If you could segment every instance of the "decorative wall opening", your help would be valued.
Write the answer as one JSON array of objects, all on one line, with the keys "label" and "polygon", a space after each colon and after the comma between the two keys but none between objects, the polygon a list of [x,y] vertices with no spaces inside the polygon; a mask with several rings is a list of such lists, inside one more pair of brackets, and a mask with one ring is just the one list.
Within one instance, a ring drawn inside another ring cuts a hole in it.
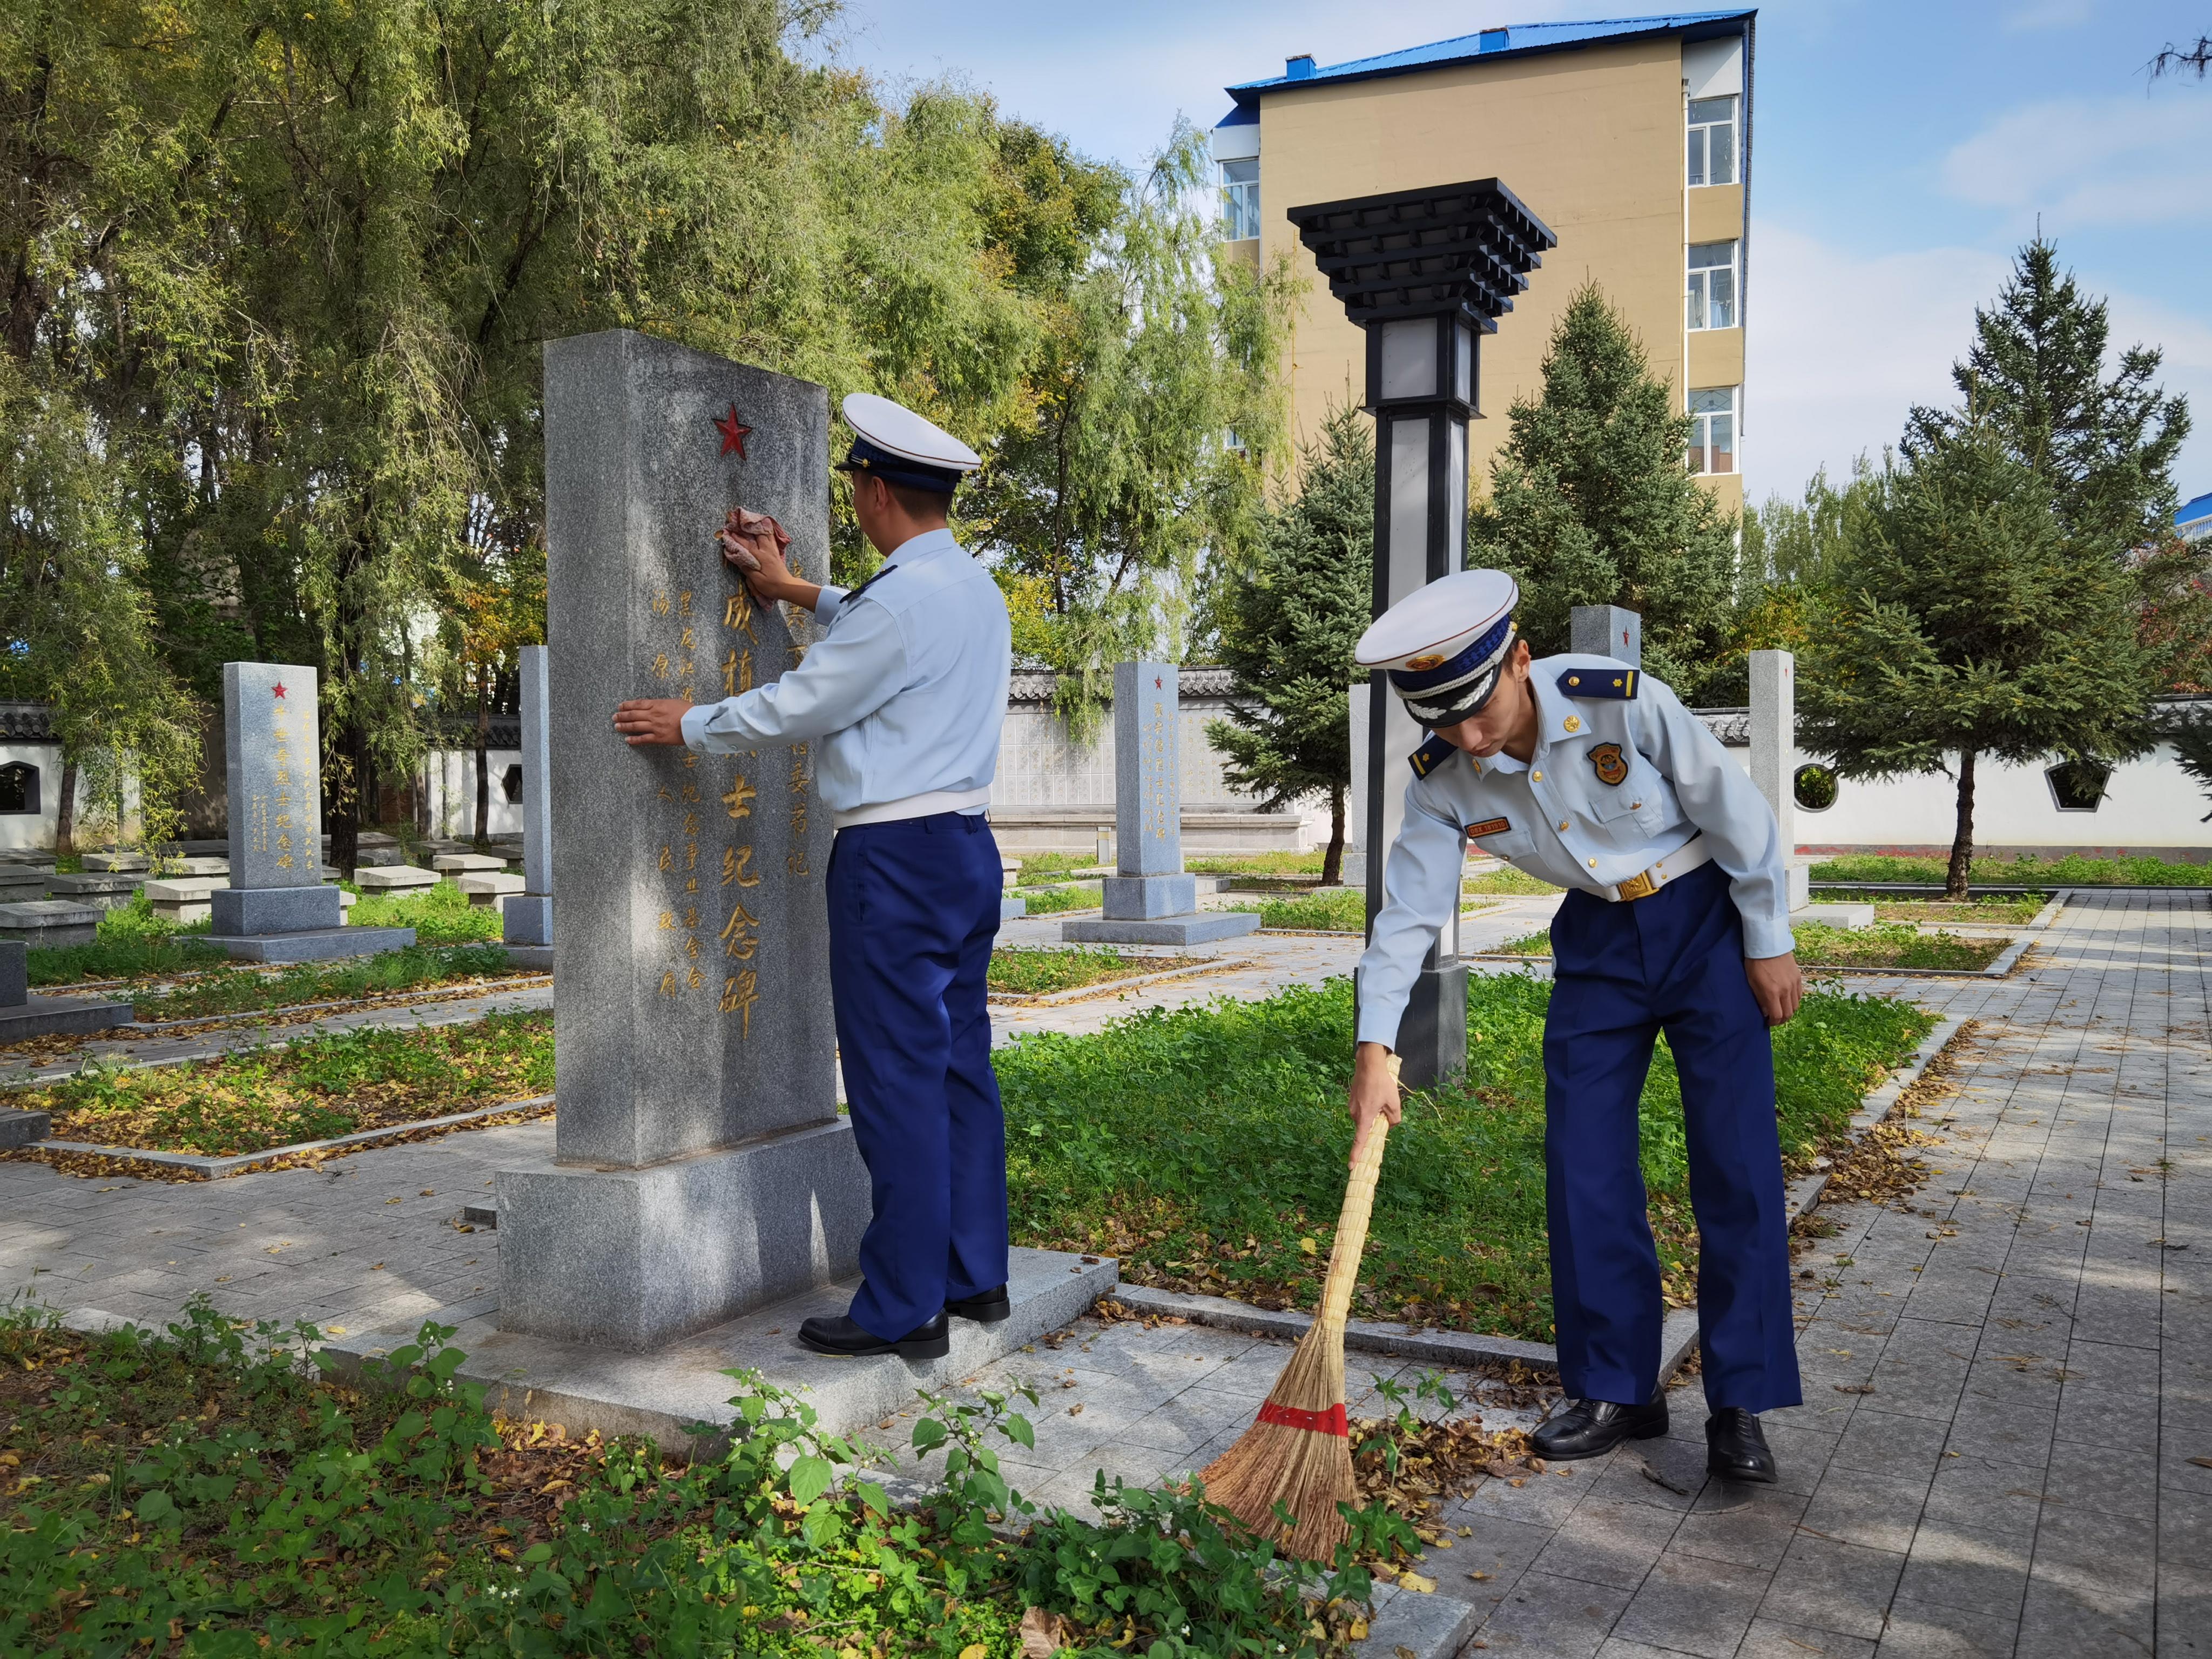
[{"label": "decorative wall opening", "polygon": [[506,800],[510,804],[517,803],[522,799],[523,775],[520,763],[510,763],[501,776],[501,786]]},{"label": "decorative wall opening", "polygon": [[40,769],[27,763],[14,762],[0,767],[0,814],[38,814],[42,811]]},{"label": "decorative wall opening", "polygon": [[2071,761],[2047,769],[2045,774],[2057,811],[2095,812],[2102,801],[2111,775],[2111,768],[2093,762]]},{"label": "decorative wall opening", "polygon": [[1796,807],[1811,813],[1825,811],[1835,805],[1838,792],[1838,779],[1832,769],[1816,763],[1808,763],[1796,769],[1793,775],[1793,793]]}]

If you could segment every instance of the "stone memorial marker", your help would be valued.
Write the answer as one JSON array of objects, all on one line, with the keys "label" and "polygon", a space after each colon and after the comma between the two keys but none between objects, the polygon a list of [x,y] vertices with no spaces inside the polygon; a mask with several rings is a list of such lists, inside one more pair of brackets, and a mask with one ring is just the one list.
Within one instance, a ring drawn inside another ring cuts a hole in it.
[{"label": "stone memorial marker", "polygon": [[516,964],[550,968],[553,918],[550,823],[550,757],[547,728],[548,704],[547,647],[526,645],[520,651],[522,801],[524,823],[522,854],[524,884],[522,894],[508,898],[504,913],[503,938]]},{"label": "stone memorial marker", "polygon": [[1196,880],[1182,871],[1179,767],[1179,672],[1174,664],[1137,662],[1115,665],[1115,676],[1117,873],[1103,880],[1103,915],[1062,924],[1063,939],[1073,942],[1189,945],[1242,935],[1259,927],[1257,914],[1230,911],[1196,912]]},{"label": "stone memorial marker", "polygon": [[412,928],[344,928],[339,890],[323,882],[317,672],[301,665],[233,662],[223,666],[230,884],[209,893],[214,940],[236,958],[268,961],[300,961],[380,952],[414,943]]},{"label": "stone memorial marker", "polygon": [[758,606],[722,563],[714,535],[734,505],[774,514],[792,534],[796,562],[819,577],[828,544],[828,406],[825,389],[623,330],[549,343],[544,361],[550,660],[548,738],[553,884],[563,907],[555,944],[557,1089],[555,1165],[498,1176],[501,1329],[629,1350],[647,1349],[851,1273],[870,1208],[869,1187],[848,1121],[836,1114],[824,877],[833,826],[814,799],[814,758],[808,744],[777,744],[730,757],[626,745],[611,726],[617,702],[642,695],[709,701],[775,679],[799,659],[782,615]]},{"label": "stone memorial marker", "polygon": [[1871,905],[1824,905],[1808,912],[1810,860],[1797,855],[1795,823],[1796,750],[1795,746],[1794,654],[1786,651],[1769,650],[1748,653],[1751,702],[1749,726],[1750,773],[1778,817],[1787,873],[1790,908],[1800,919],[1854,927],[1870,926],[1875,919]]},{"label": "stone memorial marker", "polygon": [[[91,1032],[131,1022],[136,1014],[131,1004],[81,995],[30,995],[28,987],[27,941],[15,938],[0,938],[0,1046],[40,1036]],[[28,1125],[17,1122],[17,1139],[0,1133],[0,1146],[18,1146],[43,1135],[45,1126],[39,1124],[37,1135],[27,1134]],[[14,1114],[17,1119],[40,1115]]]},{"label": "stone memorial marker", "polygon": [[1604,655],[1641,668],[1641,620],[1638,613],[1616,605],[1578,605],[1570,608],[1570,649],[1573,653]]}]

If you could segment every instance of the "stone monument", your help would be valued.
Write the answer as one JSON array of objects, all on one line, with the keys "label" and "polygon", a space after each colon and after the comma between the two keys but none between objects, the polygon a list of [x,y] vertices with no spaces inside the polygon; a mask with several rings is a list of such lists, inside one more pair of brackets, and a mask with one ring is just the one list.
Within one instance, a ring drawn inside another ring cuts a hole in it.
[{"label": "stone monument", "polygon": [[524,885],[521,892],[507,899],[502,935],[511,958],[520,966],[551,968],[552,936],[550,765],[548,732],[548,671],[546,646],[525,646],[520,650],[521,774],[522,780]]},{"label": "stone monument", "polygon": [[1255,913],[1195,910],[1196,880],[1182,870],[1178,728],[1179,673],[1173,663],[1137,662],[1115,665],[1114,706],[1116,785],[1116,874],[1103,878],[1103,916],[1063,923],[1062,938],[1073,942],[1188,945],[1246,934],[1258,928]]},{"label": "stone monument", "polygon": [[1605,655],[1641,668],[1641,621],[1639,613],[1619,605],[1574,605],[1570,613],[1570,649],[1573,653]]},{"label": "stone monument", "polygon": [[1810,860],[1797,855],[1795,823],[1797,751],[1795,744],[1795,672],[1793,653],[1778,649],[1749,652],[1749,769],[1751,775],[1776,814],[1786,867],[1790,908],[1795,920],[1857,928],[1871,926],[1875,919],[1871,904],[1812,904],[1809,891]]},{"label": "stone monument", "polygon": [[[88,1033],[132,1022],[136,1013],[131,1004],[94,997],[57,994],[29,995],[27,971],[27,944],[21,939],[0,939],[0,1046],[45,1035]],[[22,1144],[0,1139],[0,1145]]]},{"label": "stone monument", "polygon": [[321,861],[318,673],[302,665],[231,661],[223,666],[230,885],[208,892],[213,941],[239,959],[291,962],[376,953],[412,945],[414,929],[344,927],[341,890],[324,882]]},{"label": "stone monument", "polygon": [[550,662],[544,753],[550,750],[550,813],[532,816],[530,834],[549,836],[563,920],[554,941],[558,1103],[554,1164],[498,1176],[501,1330],[637,1352],[852,1273],[872,1198],[852,1129],[837,1113],[824,878],[833,826],[814,799],[815,760],[807,744],[777,744],[730,757],[628,746],[611,729],[617,703],[641,695],[709,701],[775,679],[799,659],[779,609],[759,607],[724,566],[714,537],[732,505],[774,514],[793,535],[795,560],[817,576],[828,544],[828,407],[825,389],[627,330],[550,342],[544,353]]}]

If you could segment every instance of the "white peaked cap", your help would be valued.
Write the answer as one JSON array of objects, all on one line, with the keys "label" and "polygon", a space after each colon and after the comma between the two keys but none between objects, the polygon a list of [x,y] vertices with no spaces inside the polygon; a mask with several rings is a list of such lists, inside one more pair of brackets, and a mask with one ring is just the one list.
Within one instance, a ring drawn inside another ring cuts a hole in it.
[{"label": "white peaked cap", "polygon": [[981,466],[981,458],[972,448],[927,419],[892,400],[875,394],[855,392],[842,399],[842,413],[857,436],[887,455],[930,467],[963,474]]}]

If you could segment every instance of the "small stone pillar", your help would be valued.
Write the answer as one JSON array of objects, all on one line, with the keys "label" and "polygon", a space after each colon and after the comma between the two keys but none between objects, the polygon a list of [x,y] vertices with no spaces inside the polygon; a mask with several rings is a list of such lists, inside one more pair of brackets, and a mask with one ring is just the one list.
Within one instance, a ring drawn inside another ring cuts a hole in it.
[{"label": "small stone pillar", "polygon": [[1570,648],[1573,653],[1608,656],[1641,669],[1641,621],[1639,613],[1614,605],[1572,606],[1570,616]]},{"label": "small stone pillar", "polygon": [[1794,819],[1796,768],[1793,653],[1785,651],[1766,650],[1748,653],[1750,690],[1750,775],[1776,814],[1788,875],[1790,910],[1802,909],[1809,899],[1809,862],[1796,856]]},{"label": "small stone pillar", "polygon": [[550,967],[552,937],[550,756],[548,732],[548,654],[546,646],[525,646],[520,649],[521,770],[523,817],[524,889],[506,900],[502,936],[518,965]]}]

